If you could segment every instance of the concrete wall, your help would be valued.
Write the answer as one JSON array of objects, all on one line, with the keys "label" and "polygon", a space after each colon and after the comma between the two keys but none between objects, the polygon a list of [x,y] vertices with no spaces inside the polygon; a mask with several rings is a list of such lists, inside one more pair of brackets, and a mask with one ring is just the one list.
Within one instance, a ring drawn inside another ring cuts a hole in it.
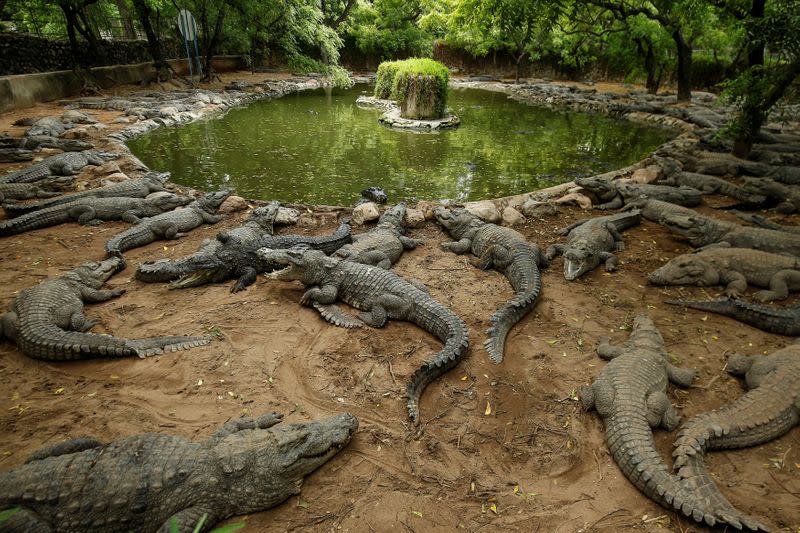
[{"label": "concrete wall", "polygon": [[[77,95],[84,87],[83,81],[73,70],[58,71],[32,74],[24,74],[0,77],[0,112],[28,107],[40,102],[50,101]],[[150,62],[130,65],[121,65],[92,68],[93,81],[103,88],[109,88],[116,85],[142,83],[147,83],[155,79],[155,73]],[[216,56],[212,62],[216,72],[234,71],[244,67],[243,59],[239,56]],[[181,75],[188,75],[187,60],[169,60],[170,65]]]}]

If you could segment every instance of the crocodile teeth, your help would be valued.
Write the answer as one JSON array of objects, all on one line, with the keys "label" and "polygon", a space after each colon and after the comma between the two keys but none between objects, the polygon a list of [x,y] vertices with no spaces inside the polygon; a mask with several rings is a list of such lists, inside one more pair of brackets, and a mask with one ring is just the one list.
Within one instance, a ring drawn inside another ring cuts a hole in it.
[{"label": "crocodile teeth", "polygon": [[565,263],[565,279],[570,280],[575,279],[580,273],[580,265],[572,261],[567,260]]}]

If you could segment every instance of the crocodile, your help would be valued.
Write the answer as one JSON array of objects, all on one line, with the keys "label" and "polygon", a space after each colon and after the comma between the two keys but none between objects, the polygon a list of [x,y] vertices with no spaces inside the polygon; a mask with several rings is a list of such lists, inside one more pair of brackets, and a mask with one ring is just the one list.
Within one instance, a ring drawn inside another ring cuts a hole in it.
[{"label": "crocodile", "polygon": [[794,213],[800,209],[800,189],[796,186],[786,185],[770,179],[760,178],[744,178],[742,188],[751,194],[764,196],[771,204],[775,205],[775,209],[779,212],[785,214],[789,214]]},{"label": "crocodile", "polygon": [[159,239],[175,239],[198,227],[204,223],[213,224],[221,220],[225,217],[214,213],[231,193],[228,189],[217,192],[207,193],[187,206],[144,219],[132,227],[116,235],[106,242],[105,248],[108,255],[118,255],[130,249],[143,246]]},{"label": "crocodile", "polygon": [[289,248],[296,245],[305,245],[330,254],[351,241],[351,227],[346,223],[342,223],[334,234],[319,236],[285,235],[264,235],[259,238],[242,240],[233,237],[229,234],[219,235],[217,241],[212,241],[190,256],[159,265],[150,269],[151,273],[155,270],[171,279],[170,288],[177,289],[200,286],[210,283],[217,283],[236,278],[230,292],[238,292],[245,289],[254,283],[258,274],[268,272],[274,269],[276,265],[262,260],[256,251],[264,247],[278,249]]},{"label": "crocodile", "polygon": [[244,224],[229,231],[220,232],[215,239],[205,241],[197,252],[183,260],[173,261],[166,259],[142,263],[136,270],[135,278],[147,283],[169,282],[180,277],[186,272],[182,263],[191,257],[212,255],[223,247],[224,243],[234,239],[243,246],[254,246],[264,235],[272,235],[275,221],[280,207],[279,202],[271,202],[266,205],[252,210]]},{"label": "crocodile", "polygon": [[74,181],[74,177],[58,177],[38,181],[33,183],[8,183],[0,184],[0,202],[11,200],[22,200],[36,198],[50,198],[61,195],[63,188],[70,186]]},{"label": "crocodile", "polygon": [[352,237],[352,244],[346,244],[333,253],[334,257],[371,265],[387,269],[398,260],[404,250],[413,249],[425,241],[404,236],[405,230],[404,220],[407,206],[402,202],[384,212],[380,218],[377,226],[364,233]]},{"label": "crocodile", "polygon": [[3,205],[8,217],[16,217],[24,214],[54,206],[64,204],[85,198],[103,198],[118,197],[143,198],[154,192],[165,191],[164,185],[169,176],[169,173],[150,172],[141,178],[112,183],[105,186],[64,195],[40,202]]},{"label": "crocodile", "polygon": [[491,317],[492,326],[487,330],[488,338],[483,345],[494,363],[499,363],[503,360],[506,337],[511,328],[531,311],[535,305],[541,288],[541,281],[539,267],[547,264],[536,244],[528,243],[522,234],[512,229],[484,222],[465,209],[449,210],[438,206],[434,211],[436,219],[456,241],[441,243],[443,249],[459,254],[471,253],[479,258],[474,265],[484,270],[494,267],[508,278],[515,293],[514,297],[495,311]]},{"label": "crocodile", "polygon": [[695,215],[696,211],[676,204],[650,198],[646,196],[641,196],[634,199],[630,199],[621,211],[627,211],[635,209],[640,211],[642,217],[653,222],[659,222],[665,215],[670,214]]},{"label": "crocodile", "polygon": [[578,221],[563,229],[558,233],[569,236],[566,244],[554,244],[548,248],[544,259],[549,261],[559,254],[564,256],[564,273],[565,279],[572,281],[597,267],[603,261],[608,272],[616,270],[618,265],[617,257],[611,252],[624,250],[621,232],[640,223],[641,214],[637,209],[629,212],[608,216],[591,218]]},{"label": "crocodile", "polygon": [[189,203],[192,198],[167,194],[163,196],[154,196],[150,198],[129,198],[123,197],[101,198],[86,198],[36,211],[5,221],[0,222],[0,237],[11,235],[73,221],[87,225],[96,225],[108,220],[121,220],[131,223],[138,223],[141,217],[150,217]]},{"label": "crocodile", "polygon": [[87,150],[79,152],[68,152],[55,155],[47,158],[26,168],[0,176],[0,183],[28,183],[37,181],[53,175],[67,176],[76,174],[87,165],[102,165],[106,156],[94,150]]},{"label": "crocodile", "polygon": [[709,175],[690,172],[677,172],[659,181],[662,185],[683,186],[690,187],[700,191],[703,195],[718,194],[730,197],[746,204],[757,205],[763,204],[767,199],[764,195],[747,190],[740,186],[718,177]]},{"label": "crocodile", "polygon": [[765,252],[748,248],[713,247],[678,256],[648,275],[648,283],[655,285],[689,285],[704,286],[726,285],[725,294],[730,297],[739,297],[746,291],[748,284],[770,288],[753,294],[754,299],[761,302],[787,299],[790,291],[800,290],[800,258]]},{"label": "crocodile", "polygon": [[16,148],[4,148],[0,147],[0,163],[17,163],[32,160],[36,154],[34,151]]},{"label": "crocodile", "polygon": [[210,342],[210,337],[170,336],[133,340],[87,332],[97,323],[83,315],[84,302],[94,303],[106,301],[124,294],[124,289],[101,289],[104,282],[126,265],[121,258],[115,257],[101,262],[87,262],[58,278],[48,279],[33,287],[22,290],[12,304],[9,311],[0,317],[0,338],[4,336],[15,342],[24,353],[32,358],[57,361],[107,357],[147,356],[204,345]]},{"label": "crocodile", "polygon": [[661,335],[649,317],[643,314],[635,318],[630,338],[621,346],[611,346],[606,337],[601,337],[597,351],[599,356],[610,361],[591,385],[580,389],[580,400],[584,410],[595,409],[604,420],[606,440],[612,455],[625,477],[645,495],[666,508],[674,510],[697,521],[711,525],[737,522],[738,514],[718,513],[686,486],[679,477],[670,473],[666,465],[656,449],[651,428],[660,426],[671,432],[679,424],[679,415],[666,396],[667,384],[671,382],[682,387],[690,386],[696,375],[695,370],[675,367],[671,364]]},{"label": "crocodile", "polygon": [[[257,252],[265,262],[281,265],[281,269],[268,274],[269,279],[284,281],[300,280],[308,288],[301,298],[301,303],[315,307],[325,319],[338,326],[353,327],[365,324],[376,328],[383,327],[389,319],[410,321],[438,338],[444,343],[444,348],[415,371],[407,386],[407,406],[409,417],[415,424],[419,422],[419,404],[422,393],[427,385],[457,365],[467,354],[469,342],[466,324],[451,311],[433,299],[422,284],[410,282],[388,270],[325,256],[324,252],[301,247],[288,249],[262,249]],[[357,318],[346,313],[334,304],[338,299],[361,311]]]},{"label": "crocodile", "polygon": [[0,510],[20,509],[3,524],[4,531],[17,532],[30,531],[43,532],[60,531],[83,532],[146,531],[170,532],[207,531],[215,524],[228,517],[266,510],[299,493],[304,477],[328,461],[347,445],[358,428],[358,419],[348,412],[306,423],[282,423],[282,414],[270,413],[254,418],[231,419],[206,440],[197,443],[180,437],[157,433],[147,433],[127,437],[105,444],[93,438],[76,438],[39,450],[24,464],[0,474]]},{"label": "crocodile", "polygon": [[779,224],[771,221],[760,215],[733,211],[736,216],[759,227],[796,234],[800,234],[800,226]]},{"label": "crocodile", "polygon": [[380,204],[386,204],[388,197],[384,189],[376,187],[369,187],[361,191],[362,200],[361,198],[358,203],[369,202],[374,202]]},{"label": "crocodile", "polygon": [[90,150],[95,146],[91,143],[75,139],[64,139],[64,138],[42,135],[40,136],[32,136],[18,137],[0,136],[0,148],[9,149],[18,149],[32,151],[37,151],[43,148],[52,148],[62,150],[66,152]]},{"label": "crocodile", "polygon": [[593,207],[604,210],[622,208],[629,200],[638,198],[642,195],[682,206],[691,207],[699,205],[702,201],[702,193],[694,188],[682,186],[677,187],[662,185],[641,184],[620,182],[598,177],[585,177],[575,179],[575,183],[595,195],[601,203]]},{"label": "crocodile", "polygon": [[715,313],[730,317],[767,332],[790,336],[800,336],[800,304],[784,307],[779,307],[749,303],[739,299],[729,298],[721,298],[705,300],[665,300],[666,303]]},{"label": "crocodile", "polygon": [[661,218],[660,223],[669,229],[685,238],[693,247],[702,247],[711,245],[753,249],[782,254],[800,255],[800,236],[780,231],[742,226],[737,224],[695,214],[691,216],[668,214]]},{"label": "crocodile", "polygon": [[[679,476],[694,487],[703,497],[726,510],[736,509],[719,491],[707,471],[703,459],[706,450],[740,448],[759,445],[782,436],[800,423],[800,344],[795,343],[766,356],[755,356],[733,355],[729,359],[725,368],[732,374],[744,377],[749,391],[737,399],[712,411],[697,415],[684,424],[674,445],[674,466]],[[749,529],[768,531],[766,527],[754,520],[741,524]]]}]

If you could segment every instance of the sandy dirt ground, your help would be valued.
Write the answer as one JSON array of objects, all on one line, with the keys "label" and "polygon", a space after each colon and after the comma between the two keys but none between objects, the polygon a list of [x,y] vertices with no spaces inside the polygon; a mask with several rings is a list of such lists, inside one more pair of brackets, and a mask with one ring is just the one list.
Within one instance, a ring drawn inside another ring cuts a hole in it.
[{"label": "sandy dirt ground", "polygon": [[[300,306],[301,285],[262,279],[246,291],[232,295],[227,284],[174,291],[161,284],[144,284],[132,278],[139,262],[192,253],[201,240],[242,222],[241,212],[214,226],[205,226],[176,241],[154,243],[126,254],[130,266],[107,283],[127,293],[109,302],[87,306],[85,314],[100,321],[93,331],[132,338],[169,334],[213,334],[217,337],[209,346],[152,358],[53,363],[29,359],[10,342],[0,340],[0,469],[13,468],[39,447],[84,434],[106,441],[141,432],[161,432],[202,440],[230,418],[280,410],[288,421],[305,421],[348,410],[359,418],[361,427],[348,447],[307,479],[301,494],[268,511],[229,520],[246,522],[250,531],[686,531],[706,530],[650,501],[623,477],[606,449],[601,418],[581,411],[575,391],[593,380],[605,364],[593,351],[601,335],[623,342],[635,315],[647,311],[660,328],[669,351],[683,365],[700,369],[695,385],[685,391],[671,386],[668,395],[685,418],[719,406],[743,394],[742,383],[723,372],[729,353],[771,353],[794,339],[771,335],[719,316],[663,305],[666,297],[717,295],[718,289],[647,287],[646,274],[689,248],[649,221],[627,232],[618,273],[597,270],[576,282],[565,282],[560,258],[543,274],[543,293],[535,310],[509,333],[504,363],[493,365],[482,347],[491,312],[513,294],[502,274],[475,269],[465,258],[440,250],[439,243],[449,238],[433,223],[409,233],[427,243],[402,257],[394,270],[425,282],[434,297],[468,322],[472,347],[466,361],[428,387],[421,401],[421,427],[412,427],[407,420],[404,392],[407,380],[422,361],[440,349],[442,343],[412,324],[392,322],[382,329],[344,330],[325,323],[313,310]],[[796,428],[782,438],[753,449],[709,453],[707,463],[722,491],[734,504],[780,531],[800,532],[800,432]],[[89,260],[102,259],[104,242],[127,224],[107,223],[93,228],[70,224],[0,239],[0,306],[7,308],[20,290]],[[561,239],[555,230],[593,213],[566,207],[558,217],[530,220],[518,230],[542,248]],[[58,105],[46,104],[0,116],[0,132],[22,133],[10,123],[24,116],[43,116],[63,111]],[[675,433],[655,431],[657,445],[668,462]],[[281,232],[329,233],[337,223],[329,218],[323,226],[281,228]],[[98,112],[96,117],[109,123],[118,113]],[[16,165],[0,165],[2,173]]]}]

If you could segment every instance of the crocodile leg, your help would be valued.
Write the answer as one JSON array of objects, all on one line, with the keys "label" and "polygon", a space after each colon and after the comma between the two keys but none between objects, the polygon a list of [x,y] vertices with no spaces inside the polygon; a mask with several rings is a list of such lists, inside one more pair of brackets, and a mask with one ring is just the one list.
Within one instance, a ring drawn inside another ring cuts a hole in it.
[{"label": "crocodile leg", "polygon": [[606,271],[611,272],[616,271],[618,267],[618,258],[612,253],[602,251],[598,253],[598,257],[604,262]]},{"label": "crocodile leg", "polygon": [[257,278],[257,270],[251,266],[246,266],[241,269],[239,273],[240,274],[235,284],[231,287],[230,291],[233,293],[239,292],[254,284]]},{"label": "crocodile leg", "polygon": [[315,302],[312,305],[320,314],[325,320],[336,326],[348,329],[363,327],[365,324],[359,319],[342,310],[338,305],[334,304],[327,305]]},{"label": "crocodile leg", "polygon": [[648,410],[646,415],[648,423],[652,427],[660,426],[669,431],[673,430],[678,425],[680,418],[676,410],[664,392],[656,391],[647,396],[647,408]]},{"label": "crocodile leg", "polygon": [[94,219],[95,215],[95,211],[92,207],[88,206],[76,206],[68,209],[68,216],[73,220],[77,220],[78,223],[83,224],[87,224]]},{"label": "crocodile leg", "polygon": [[458,241],[450,241],[441,243],[441,247],[445,250],[450,251],[457,254],[463,254],[471,252],[472,240],[467,238],[463,238]]},{"label": "crocodile leg", "polygon": [[618,209],[623,207],[624,203],[623,198],[618,194],[614,199],[609,202],[604,203],[593,207],[597,209],[603,210]]},{"label": "crocodile leg", "polygon": [[686,388],[690,387],[696,376],[697,372],[695,369],[683,368],[675,366],[667,362],[665,365],[669,381],[676,385]]},{"label": "crocodile leg", "polygon": [[89,319],[84,315],[82,311],[78,311],[73,313],[70,319],[69,328],[74,331],[85,332],[89,331],[93,327],[99,322],[93,319]]},{"label": "crocodile leg", "polygon": [[424,239],[415,239],[400,235],[399,239],[404,248],[408,250],[413,249],[420,245],[424,244]]},{"label": "crocodile leg", "polygon": [[391,262],[385,253],[379,250],[371,250],[361,255],[362,263],[375,266],[383,269],[387,269],[391,268]]},{"label": "crocodile leg", "polygon": [[75,453],[102,446],[105,444],[93,438],[75,438],[46,447],[35,452],[26,459],[24,463],[28,463],[48,457],[53,457]]},{"label": "crocodile leg", "polygon": [[120,296],[125,293],[125,289],[95,289],[85,286],[81,288],[81,296],[84,301],[90,303],[100,303]]},{"label": "crocodile leg", "polygon": [[333,304],[336,300],[338,293],[338,287],[332,284],[328,284],[321,287],[319,286],[313,286],[305,292],[301,298],[301,304],[308,306],[314,303],[329,304]]},{"label": "crocodile leg", "polygon": [[409,302],[397,296],[389,294],[384,294],[379,297],[368,312],[361,312],[358,317],[365,323],[370,326],[378,328],[383,327],[387,322],[389,317],[401,319],[406,319],[409,315],[412,307]]},{"label": "crocodile leg", "polygon": [[624,250],[624,243],[621,232],[617,228],[613,223],[609,222],[605,222],[603,226],[607,230],[614,240],[614,243],[616,251],[620,251]]},{"label": "crocodile leg", "polygon": [[725,294],[729,297],[738,297],[747,290],[747,279],[743,274],[733,271],[726,271],[721,273],[720,281],[727,284],[725,291]]},{"label": "crocodile leg", "polygon": [[19,508],[10,518],[1,524],[4,533],[49,533],[54,531],[36,512],[24,508]]},{"label": "crocodile leg", "polygon": [[775,300],[782,300],[788,298],[790,290],[796,290],[800,289],[800,270],[787,270],[778,271],[770,280],[770,290],[758,291],[753,295],[754,299],[760,302],[767,302]]},{"label": "crocodile leg", "polygon": [[239,431],[253,429],[266,429],[275,425],[281,422],[283,418],[282,414],[275,412],[271,412],[256,418],[241,418],[230,420],[214,433],[210,439],[213,445],[230,435]]},{"label": "crocodile leg", "polygon": [[609,338],[604,336],[598,338],[599,343],[597,348],[597,352],[600,357],[606,360],[610,360],[623,354],[624,352],[624,348],[620,346],[614,346],[609,343]]},{"label": "crocodile leg", "polygon": [[554,244],[549,246],[545,254],[545,258],[549,261],[553,259],[558,255],[563,255],[567,248],[566,245],[560,244]]}]

